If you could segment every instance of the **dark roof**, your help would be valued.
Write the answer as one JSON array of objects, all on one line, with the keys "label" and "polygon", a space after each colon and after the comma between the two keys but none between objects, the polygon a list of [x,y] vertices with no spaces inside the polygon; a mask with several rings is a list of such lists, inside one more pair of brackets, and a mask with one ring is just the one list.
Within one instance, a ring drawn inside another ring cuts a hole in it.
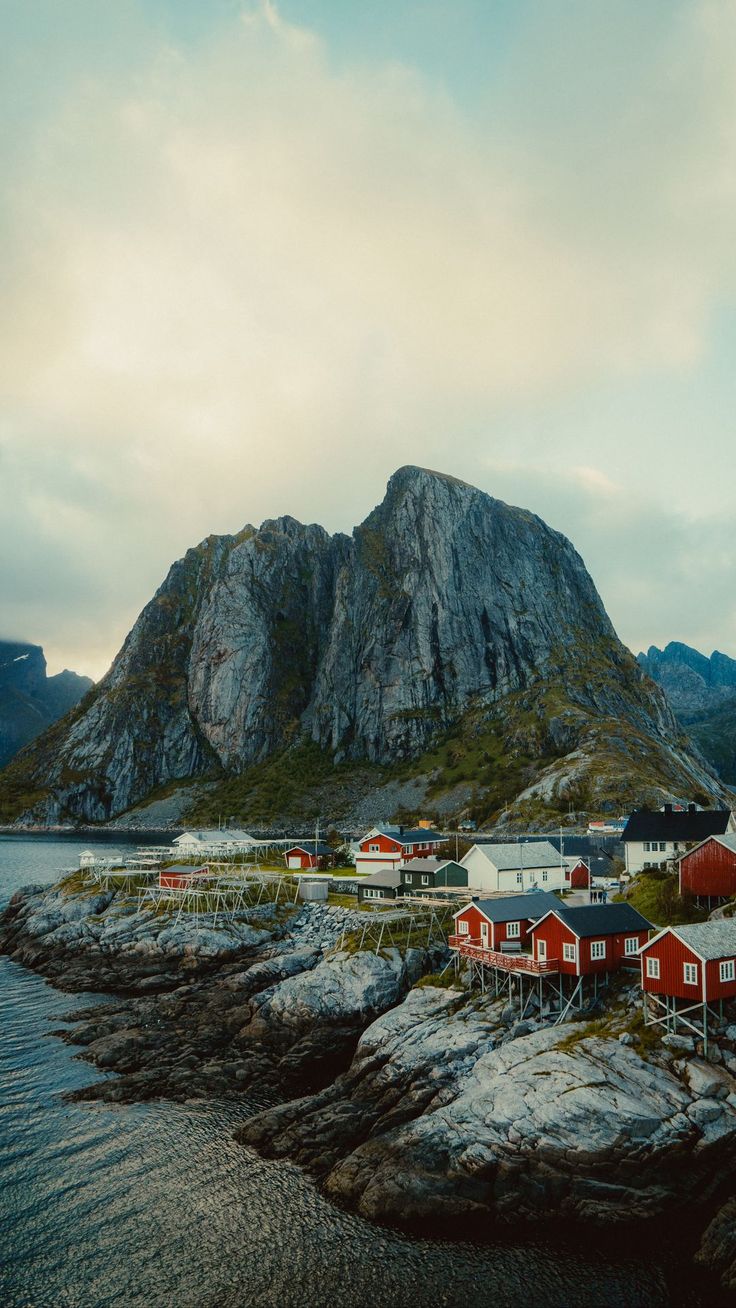
[{"label": "dark roof", "polygon": [[285,850],[286,855],[293,849],[297,849],[312,855],[323,856],[331,856],[334,852],[332,848],[323,841],[307,840],[303,841],[296,841]]},{"label": "dark roof", "polygon": [[693,811],[657,811],[635,810],[630,816],[622,836],[623,841],[645,841],[653,839],[664,841],[701,841],[712,835],[722,835],[727,829],[731,814],[729,809],[707,809]]},{"label": "dark roof", "polygon": [[491,922],[498,923],[527,919],[537,920],[551,910],[558,908],[560,903],[556,896],[548,892],[531,892],[526,894],[490,899],[472,901]]},{"label": "dark roof", "polygon": [[554,910],[557,915],[579,939],[607,934],[616,934],[628,931],[638,931],[651,929],[652,924],[627,902],[595,905],[589,905],[566,907],[558,903]]},{"label": "dark roof", "polygon": [[395,839],[403,845],[412,844],[422,844],[429,841],[434,842],[442,842],[446,838],[440,833],[430,829],[418,828],[420,829],[404,830],[400,832],[389,832]]},{"label": "dark roof", "polygon": [[457,867],[461,866],[452,859],[428,858],[415,857],[407,861],[404,865],[403,871],[430,873],[434,873],[451,864]]},{"label": "dark roof", "polygon": [[392,888],[399,889],[402,884],[402,870],[385,869],[365,877],[361,876],[357,881],[358,891],[362,886]]},{"label": "dark roof", "polygon": [[591,856],[603,856],[612,860],[618,848],[623,857],[623,851],[620,845],[620,838],[615,836],[576,836],[565,833],[562,837],[552,834],[547,835],[543,838],[559,851],[562,845],[562,851],[565,857],[583,857],[587,860]]}]

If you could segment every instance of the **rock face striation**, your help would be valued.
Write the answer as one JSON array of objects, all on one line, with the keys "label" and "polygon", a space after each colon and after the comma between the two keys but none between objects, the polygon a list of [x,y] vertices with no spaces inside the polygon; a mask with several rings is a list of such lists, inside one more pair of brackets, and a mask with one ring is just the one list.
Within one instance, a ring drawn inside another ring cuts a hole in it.
[{"label": "rock face striation", "polygon": [[527,759],[527,802],[568,809],[567,790],[587,786],[605,754],[604,776],[588,807],[603,797],[616,806],[622,781],[640,763],[644,781],[677,798],[698,791],[719,795],[719,786],[703,761],[691,754],[661,691],[650,682],[618,640],[584,564],[568,540],[527,511],[510,507],[451,477],[408,466],[391,477],[384,501],[348,539],[285,517],[228,537],[210,537],[177,562],[139,618],[109,672],[77,710],[35,744],[0,781],[0,796],[14,795],[15,816],[104,820],[121,813],[163,784],[202,775],[235,775],[299,741],[308,740],[337,763],[365,760],[374,765],[416,758],[453,729],[467,738],[493,730],[499,757]]},{"label": "rock face striation", "polygon": [[709,658],[683,643],[670,642],[663,651],[654,646],[637,657],[643,670],[663,687],[677,718],[688,730],[705,756],[725,782],[731,785],[736,783],[736,660],[715,650]]},{"label": "rock face striation", "polygon": [[34,739],[50,725],[76,705],[93,684],[91,679],[67,670],[48,678],[46,671],[46,661],[41,647],[24,643],[0,641],[0,767],[5,766],[21,748]]}]

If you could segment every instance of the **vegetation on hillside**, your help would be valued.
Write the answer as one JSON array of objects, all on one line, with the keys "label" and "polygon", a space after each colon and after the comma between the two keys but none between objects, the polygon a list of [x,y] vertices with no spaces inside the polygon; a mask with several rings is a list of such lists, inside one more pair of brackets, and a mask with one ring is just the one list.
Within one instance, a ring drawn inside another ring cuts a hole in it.
[{"label": "vegetation on hillside", "polygon": [[679,893],[677,875],[659,869],[649,869],[638,874],[624,896],[617,896],[618,900],[624,898],[656,927],[704,921],[707,917],[707,911],[698,907],[692,898],[682,897]]}]

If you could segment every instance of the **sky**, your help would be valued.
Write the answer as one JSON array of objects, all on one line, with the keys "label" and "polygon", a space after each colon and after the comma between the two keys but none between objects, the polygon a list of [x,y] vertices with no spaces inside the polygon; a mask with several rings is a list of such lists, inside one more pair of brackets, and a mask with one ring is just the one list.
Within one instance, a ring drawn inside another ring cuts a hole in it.
[{"label": "sky", "polygon": [[406,462],[437,468],[535,512],[574,541],[621,637],[634,651],[675,639],[736,654],[734,417],[736,392],[736,0],[372,0],[371,5],[317,0],[0,0],[0,554],[0,636],[43,644],[50,666],[101,676],[173,560],[205,536],[285,514],[347,532],[380,501],[390,473]]}]

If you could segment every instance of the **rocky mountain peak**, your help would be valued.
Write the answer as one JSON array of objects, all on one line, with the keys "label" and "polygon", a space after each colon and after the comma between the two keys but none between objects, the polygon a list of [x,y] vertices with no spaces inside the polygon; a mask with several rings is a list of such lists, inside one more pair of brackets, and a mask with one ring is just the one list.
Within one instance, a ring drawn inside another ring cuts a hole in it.
[{"label": "rocky mountain peak", "polygon": [[[29,789],[42,784],[52,793],[45,812],[104,819],[127,808],[163,782],[217,772],[236,775],[307,739],[332,761],[384,766],[415,759],[452,731],[467,740],[492,731],[499,759],[527,757],[529,774],[588,740],[574,767],[584,769],[600,749],[590,734],[590,722],[614,724],[620,757],[631,755],[623,724],[650,743],[663,751],[663,772],[710,784],[699,763],[681,773],[676,724],[666,703],[618,640],[584,563],[568,540],[529,511],[512,507],[451,476],[407,464],[390,478],[384,499],[347,538],[283,515],[232,536],[210,537],[177,562],[135,625],[91,704],[23,761]],[[564,783],[561,771],[545,792],[545,803]]]}]

